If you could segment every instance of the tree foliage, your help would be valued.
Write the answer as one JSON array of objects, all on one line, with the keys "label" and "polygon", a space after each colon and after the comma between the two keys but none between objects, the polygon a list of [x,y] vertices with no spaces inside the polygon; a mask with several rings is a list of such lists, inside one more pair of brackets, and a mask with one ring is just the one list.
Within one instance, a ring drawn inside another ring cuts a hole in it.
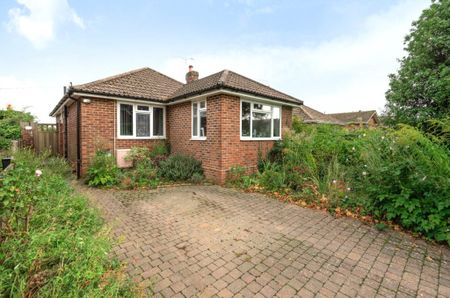
[{"label": "tree foliage", "polygon": [[30,122],[34,120],[34,117],[30,113],[22,111],[17,111],[13,110],[10,106],[5,110],[0,110],[0,149],[6,149],[10,147],[11,140],[16,140],[21,137],[21,133],[20,122]]},{"label": "tree foliage", "polygon": [[390,87],[386,94],[387,103],[386,108],[387,119],[389,124],[404,123],[417,126],[430,119],[443,119],[449,116],[450,112],[449,106],[450,94],[450,0],[439,0],[433,2],[429,8],[423,11],[418,21],[413,22],[411,31],[405,38],[405,49],[408,54],[400,60],[400,68],[397,74],[390,74]]}]

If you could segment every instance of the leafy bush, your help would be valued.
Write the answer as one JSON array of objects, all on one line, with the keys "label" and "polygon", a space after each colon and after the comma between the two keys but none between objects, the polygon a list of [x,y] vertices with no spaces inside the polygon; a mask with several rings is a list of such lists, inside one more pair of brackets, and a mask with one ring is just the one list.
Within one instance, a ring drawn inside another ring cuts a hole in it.
[{"label": "leafy bush", "polygon": [[431,140],[437,143],[441,144],[450,150],[450,117],[439,119],[431,119],[421,124],[421,130],[425,132],[427,136],[429,136]]},{"label": "leafy bush", "polygon": [[306,125],[294,120],[294,131],[285,135],[280,148],[276,148],[277,156],[274,163],[266,162],[266,166],[259,179],[260,184],[270,191],[279,191],[286,187],[307,198],[314,198],[327,208],[332,209],[337,207],[354,209],[379,219],[395,221],[405,228],[437,240],[450,243],[449,223],[450,211],[450,152],[440,143],[435,143],[419,131],[408,126],[401,126],[396,130],[380,128],[367,130],[361,129],[350,131],[340,127],[328,125]]},{"label": "leafy bush", "polygon": [[194,173],[191,178],[190,181],[195,184],[199,184],[203,182],[204,178],[204,176],[202,174],[198,173]]},{"label": "leafy bush", "polygon": [[284,171],[282,171],[281,166],[277,164],[266,163],[266,165],[263,172],[260,176],[259,180],[260,184],[261,185],[265,188],[270,191],[278,191],[283,190],[286,186],[286,176]]},{"label": "leafy bush", "polygon": [[132,165],[135,166],[139,163],[148,161],[150,158],[150,149],[146,147],[132,147],[125,157],[125,160],[130,161],[134,164]]},{"label": "leafy bush", "polygon": [[140,162],[145,162],[149,160],[156,166],[159,166],[160,162],[166,159],[169,153],[168,145],[164,143],[158,143],[153,146],[151,150],[146,147],[132,147],[129,153],[127,154],[126,159],[133,162],[134,167]]},{"label": "leafy bush", "polygon": [[159,180],[157,175],[157,171],[156,167],[152,164],[150,160],[142,161],[136,164],[136,165],[133,169],[125,170],[122,176],[121,181],[121,187],[131,189],[138,187],[146,187],[155,188],[159,185]]},{"label": "leafy bush", "polygon": [[152,149],[150,153],[150,157],[153,163],[158,167],[162,161],[166,160],[170,152],[170,148],[168,144],[164,143],[157,143]]},{"label": "leafy bush", "polygon": [[87,173],[87,181],[89,186],[111,186],[117,184],[118,180],[119,170],[116,164],[115,158],[108,152],[101,151],[97,151],[92,161]]},{"label": "leafy bush", "polygon": [[168,145],[164,143],[156,143],[158,144],[154,145],[150,153],[150,158],[152,159],[157,158],[161,156],[165,156],[169,154],[170,153],[169,150]]},{"label": "leafy bush", "polygon": [[355,184],[364,200],[366,209],[371,213],[377,216],[398,222],[404,227],[439,241],[446,241],[450,244],[450,228],[448,219],[450,218],[450,157],[447,150],[431,141],[419,131],[409,126],[402,126],[397,130],[389,133],[389,138],[368,141],[361,158],[365,166],[364,175],[360,175],[360,179],[355,179]]},{"label": "leafy bush", "polygon": [[8,149],[10,146],[12,140],[17,140],[21,138],[21,131],[20,122],[30,122],[34,120],[34,118],[29,112],[16,111],[9,107],[5,110],[0,110],[0,149]]},{"label": "leafy bush", "polygon": [[245,189],[247,189],[257,184],[258,184],[259,180],[257,179],[256,175],[248,175],[247,176],[245,167],[239,166],[241,165],[237,165],[231,167],[227,174],[226,185],[231,186],[239,187]]},{"label": "leafy bush", "polygon": [[[66,172],[59,160],[48,159],[44,156],[36,156],[28,151],[21,151],[14,155],[15,168],[5,173],[0,183],[0,254],[0,297],[113,297],[122,296],[130,297],[136,294],[124,276],[118,262],[112,260],[107,256],[112,246],[96,210],[92,209],[85,198],[75,194],[63,176]],[[58,169],[52,166],[56,164],[63,170],[61,174]]]},{"label": "leafy bush", "polygon": [[163,178],[174,181],[188,181],[195,174],[203,175],[203,170],[201,164],[201,162],[190,156],[177,154],[169,157],[165,160],[160,163],[159,173]]},{"label": "leafy bush", "polygon": [[242,166],[238,165],[234,166],[233,165],[227,173],[226,182],[227,185],[234,186],[240,186],[242,182],[242,178],[244,177],[246,173],[246,169]]}]

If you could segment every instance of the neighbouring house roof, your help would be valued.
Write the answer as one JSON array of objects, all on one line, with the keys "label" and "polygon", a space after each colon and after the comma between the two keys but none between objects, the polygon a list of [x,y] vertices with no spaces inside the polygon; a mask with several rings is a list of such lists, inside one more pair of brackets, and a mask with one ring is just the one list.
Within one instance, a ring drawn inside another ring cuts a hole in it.
[{"label": "neighbouring house roof", "polygon": [[339,120],[348,124],[353,123],[368,123],[371,118],[375,116],[375,121],[378,122],[377,119],[377,115],[375,110],[371,110],[367,111],[361,111],[353,112],[341,113],[337,113],[327,114]]},{"label": "neighbouring house roof", "polygon": [[[142,68],[88,83],[70,87],[69,92],[81,92],[95,95],[114,96],[118,97],[140,99],[159,102],[171,102],[219,89],[227,89],[233,91],[247,93],[281,101],[301,105],[302,101],[274,89],[265,85],[228,70],[224,70],[215,74],[184,84],[175,80],[152,69],[148,68]],[[52,117],[69,96],[71,94],[65,94],[50,114]]]},{"label": "neighbouring house roof", "polygon": [[307,123],[319,123],[332,124],[345,125],[346,123],[335,118],[328,114],[322,113],[310,107],[303,105],[298,108],[303,112],[302,117],[304,122]]},{"label": "neighbouring house roof", "polygon": [[272,88],[229,70],[222,70],[222,71],[186,84],[171,95],[171,101],[175,101],[181,98],[185,98],[216,89],[228,89],[232,91],[242,92],[277,100],[301,105],[302,101]]}]

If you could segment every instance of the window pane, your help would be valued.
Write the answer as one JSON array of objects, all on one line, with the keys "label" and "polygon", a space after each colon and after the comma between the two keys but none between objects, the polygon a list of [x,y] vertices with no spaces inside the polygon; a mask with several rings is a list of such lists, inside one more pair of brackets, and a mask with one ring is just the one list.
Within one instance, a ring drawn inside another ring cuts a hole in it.
[{"label": "window pane", "polygon": [[193,106],[193,111],[192,126],[193,130],[192,131],[193,136],[198,136],[198,124],[197,111],[198,113],[197,107],[197,103],[194,103]]},{"label": "window pane", "polygon": [[155,108],[157,107],[153,108],[153,135],[156,136],[163,136],[164,134],[164,130],[163,132],[164,126],[163,108]]},{"label": "window pane", "polygon": [[207,128],[207,123],[206,112],[207,111],[203,110],[201,111],[200,112],[200,135],[201,137],[205,137],[207,132],[206,130]]},{"label": "window pane", "polygon": [[280,135],[280,108],[278,107],[273,107],[272,117],[273,119],[273,123],[274,127],[273,128],[273,136],[275,137],[279,137]]},{"label": "window pane", "polygon": [[270,113],[253,112],[252,119],[252,137],[260,138],[271,137],[271,120]]},{"label": "window pane", "polygon": [[242,136],[246,136],[249,137],[250,135],[250,103],[246,102],[242,102],[242,123],[241,121]]},{"label": "window pane", "polygon": [[201,102],[200,103],[200,109],[204,109],[206,107],[206,103],[207,102],[203,101]]},{"label": "window pane", "polygon": [[133,105],[121,104],[120,107],[120,135],[125,136],[132,136],[133,134]]},{"label": "window pane", "polygon": [[137,113],[136,116],[137,123],[136,126],[136,136],[139,137],[149,137],[150,135],[150,114],[145,114]]},{"label": "window pane", "polygon": [[142,106],[138,105],[137,108],[138,110],[143,111],[149,111],[149,107],[147,106]]},{"label": "window pane", "polygon": [[254,104],[253,108],[256,110],[260,110],[266,112],[270,112],[271,110],[271,106],[262,104]]}]

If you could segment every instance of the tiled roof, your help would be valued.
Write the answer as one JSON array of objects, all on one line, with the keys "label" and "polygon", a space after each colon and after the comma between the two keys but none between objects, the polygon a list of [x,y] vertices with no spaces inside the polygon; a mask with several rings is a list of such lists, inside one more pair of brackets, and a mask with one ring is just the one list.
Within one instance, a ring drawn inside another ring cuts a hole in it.
[{"label": "tiled roof", "polygon": [[184,85],[182,83],[149,68],[142,68],[106,78],[81,85],[76,85],[72,87],[74,91],[91,93],[105,95],[145,99],[159,101],[166,101],[168,96]]},{"label": "tiled roof", "polygon": [[[224,70],[215,74],[184,84],[158,72],[149,68],[142,68],[80,85],[75,85],[70,88],[69,92],[80,92],[98,95],[113,96],[163,102],[170,102],[218,89],[227,89],[233,91],[242,92],[300,105],[302,101],[260,83],[228,70]],[[59,102],[50,114],[51,116],[55,113],[68,97],[67,93]]]},{"label": "tiled roof", "polygon": [[279,91],[229,70],[224,70],[222,71],[192,82],[186,84],[171,95],[171,101],[192,96],[216,89],[228,89],[233,91],[242,92],[287,102],[298,104],[300,105],[302,101]]},{"label": "tiled roof", "polygon": [[358,123],[362,122],[363,123],[367,123],[374,114],[376,115],[376,111],[374,110],[371,110],[367,111],[350,112],[344,113],[339,113],[327,114],[339,120],[340,121],[347,123]]},{"label": "tiled roof", "polygon": [[299,107],[303,112],[304,116],[305,114],[303,121],[307,123],[321,123],[336,124],[343,125],[346,123],[337,119],[329,114],[325,114],[304,105],[303,105]]}]

